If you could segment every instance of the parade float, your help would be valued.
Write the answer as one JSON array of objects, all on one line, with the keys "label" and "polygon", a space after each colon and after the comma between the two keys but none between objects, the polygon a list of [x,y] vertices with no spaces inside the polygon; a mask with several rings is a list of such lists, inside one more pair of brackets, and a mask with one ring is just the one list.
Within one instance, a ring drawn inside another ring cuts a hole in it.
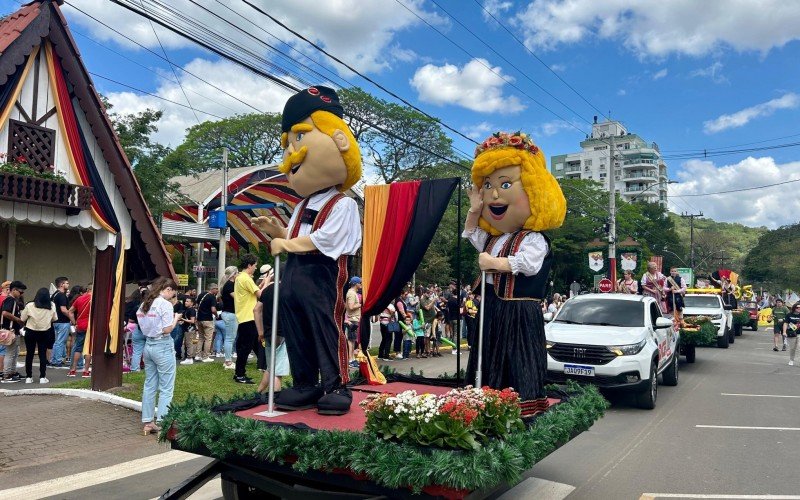
[{"label": "parade float", "polygon": [[[481,231],[491,232],[490,241],[500,241],[500,255],[480,256],[485,298],[487,285],[499,288],[493,300],[482,300],[477,346],[463,379],[458,360],[456,377],[428,378],[381,372],[365,348],[359,355],[360,371],[349,374],[342,326],[343,298],[353,241],[362,242],[362,228],[350,214],[350,203],[338,194],[360,178],[360,156],[333,88],[311,87],[290,98],[283,113],[284,172],[292,189],[303,198],[286,228],[274,217],[259,217],[252,224],[269,237],[274,260],[275,285],[270,345],[270,374],[274,365],[278,317],[292,367],[293,385],[275,393],[272,376],[267,396],[238,397],[231,401],[191,399],[171,406],[159,438],[176,449],[215,458],[209,465],[161,498],[185,498],[217,474],[221,474],[224,498],[253,498],[267,495],[284,498],[341,498],[344,493],[364,498],[483,498],[508,489],[532,466],[594,423],[608,406],[595,387],[545,385],[539,374],[546,369],[541,303],[552,257],[549,242],[542,247],[543,265],[516,270],[515,256],[524,254],[525,238],[547,241],[538,231],[561,225],[566,207],[558,185],[546,169],[543,155],[524,134],[497,134],[477,148],[476,165],[490,156],[494,170],[472,175],[476,185],[494,175],[505,199],[487,187],[474,189],[466,225],[476,227],[479,191],[492,196],[480,215],[492,221],[511,220],[500,232],[481,219]],[[460,178],[400,182],[366,187],[361,257],[362,299],[360,332],[369,331],[368,318],[380,313],[409,281],[430,243]],[[540,350],[531,344],[520,357],[504,346],[504,321],[520,338],[542,332]],[[280,266],[281,254],[290,254],[284,271]],[[511,187],[516,198],[507,198]]]},{"label": "parade float", "polygon": [[717,327],[712,323],[710,318],[705,316],[696,316],[698,317],[685,318],[682,322],[678,322],[677,327],[680,333],[680,339],[679,350],[680,354],[685,356],[688,363],[694,363],[696,358],[696,348],[699,346],[710,346],[715,344],[717,336]]}]

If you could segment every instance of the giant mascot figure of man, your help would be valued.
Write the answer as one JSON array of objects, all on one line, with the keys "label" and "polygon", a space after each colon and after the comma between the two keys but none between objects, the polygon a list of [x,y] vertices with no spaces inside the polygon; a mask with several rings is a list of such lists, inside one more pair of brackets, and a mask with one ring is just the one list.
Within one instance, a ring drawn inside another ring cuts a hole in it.
[{"label": "giant mascot figure of man", "polygon": [[[566,214],[566,202],[559,185],[547,169],[544,155],[527,135],[519,132],[512,134],[500,132],[490,137],[477,147],[471,173],[474,186],[469,193],[470,205],[463,234],[479,252],[479,268],[487,272],[482,365],[482,384],[498,389],[512,387],[520,394],[523,417],[544,411],[547,407],[544,383],[547,367],[545,334],[541,303],[544,299],[553,257],[548,238],[539,231],[560,227]],[[478,356],[471,354],[467,369],[467,381],[475,384]]]},{"label": "giant mascot figure of man", "polygon": [[361,157],[357,141],[343,119],[343,110],[335,90],[318,85],[297,93],[286,102],[282,118],[282,145],[285,153],[280,171],[287,175],[289,185],[304,199],[297,205],[286,229],[274,217],[260,217],[253,220],[254,225],[273,238],[271,242],[271,254],[289,253],[285,273],[282,277],[279,295],[281,328],[285,337],[294,383],[292,388],[283,390],[276,396],[276,404],[283,409],[304,409],[316,406],[319,414],[340,415],[348,412],[353,398],[345,385],[349,381],[347,340],[343,330],[345,306],[343,294],[348,278],[347,259],[359,250],[363,238],[357,202],[341,193],[353,186],[361,178]]}]

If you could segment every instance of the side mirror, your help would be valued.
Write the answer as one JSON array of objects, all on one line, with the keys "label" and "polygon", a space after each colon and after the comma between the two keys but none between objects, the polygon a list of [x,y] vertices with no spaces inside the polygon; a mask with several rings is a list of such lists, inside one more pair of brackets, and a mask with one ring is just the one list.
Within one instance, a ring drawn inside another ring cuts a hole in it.
[{"label": "side mirror", "polygon": [[734,307],[732,305],[724,304],[723,307],[725,311],[730,311],[734,309]]},{"label": "side mirror", "polygon": [[670,328],[674,325],[671,319],[663,317],[660,317],[656,319],[655,324],[655,328],[657,329]]},{"label": "side mirror", "polygon": [[543,318],[545,322],[549,322],[553,320],[555,314],[548,312],[543,315]]}]

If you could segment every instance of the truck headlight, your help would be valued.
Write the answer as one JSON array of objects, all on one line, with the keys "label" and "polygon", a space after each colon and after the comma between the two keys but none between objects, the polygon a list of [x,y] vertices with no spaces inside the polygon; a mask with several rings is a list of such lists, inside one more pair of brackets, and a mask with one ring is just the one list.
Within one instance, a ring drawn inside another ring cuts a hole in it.
[{"label": "truck headlight", "polygon": [[550,349],[555,346],[555,343],[551,341],[547,340],[549,341],[546,341],[546,349]]},{"label": "truck headlight", "polygon": [[631,355],[635,355],[639,353],[644,347],[646,345],[647,339],[644,339],[638,343],[634,344],[623,345],[607,346],[609,350],[618,356]]},{"label": "truck headlight", "polygon": [[713,320],[721,320],[723,316],[722,314],[714,314],[716,315],[712,315],[709,317]]}]

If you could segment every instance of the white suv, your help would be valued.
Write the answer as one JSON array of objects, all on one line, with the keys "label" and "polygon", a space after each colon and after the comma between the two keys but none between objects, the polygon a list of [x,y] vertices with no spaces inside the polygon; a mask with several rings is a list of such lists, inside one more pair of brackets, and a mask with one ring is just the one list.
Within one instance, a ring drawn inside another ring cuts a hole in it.
[{"label": "white suv", "polygon": [[673,328],[672,321],[663,317],[656,301],[650,297],[618,294],[588,294],[569,299],[545,327],[548,357],[548,381],[561,383],[567,379],[594,384],[603,389],[625,390],[634,392],[639,406],[646,409],[654,409],[657,396],[657,377],[662,373],[664,385],[678,385],[678,348],[679,332]]},{"label": "white suv", "polygon": [[729,344],[734,342],[734,331],[730,322],[731,315],[725,308],[719,294],[687,294],[684,298],[684,309],[683,311],[684,319],[700,316],[704,316],[709,317],[718,330],[717,337],[717,346],[723,348],[728,348]]}]

